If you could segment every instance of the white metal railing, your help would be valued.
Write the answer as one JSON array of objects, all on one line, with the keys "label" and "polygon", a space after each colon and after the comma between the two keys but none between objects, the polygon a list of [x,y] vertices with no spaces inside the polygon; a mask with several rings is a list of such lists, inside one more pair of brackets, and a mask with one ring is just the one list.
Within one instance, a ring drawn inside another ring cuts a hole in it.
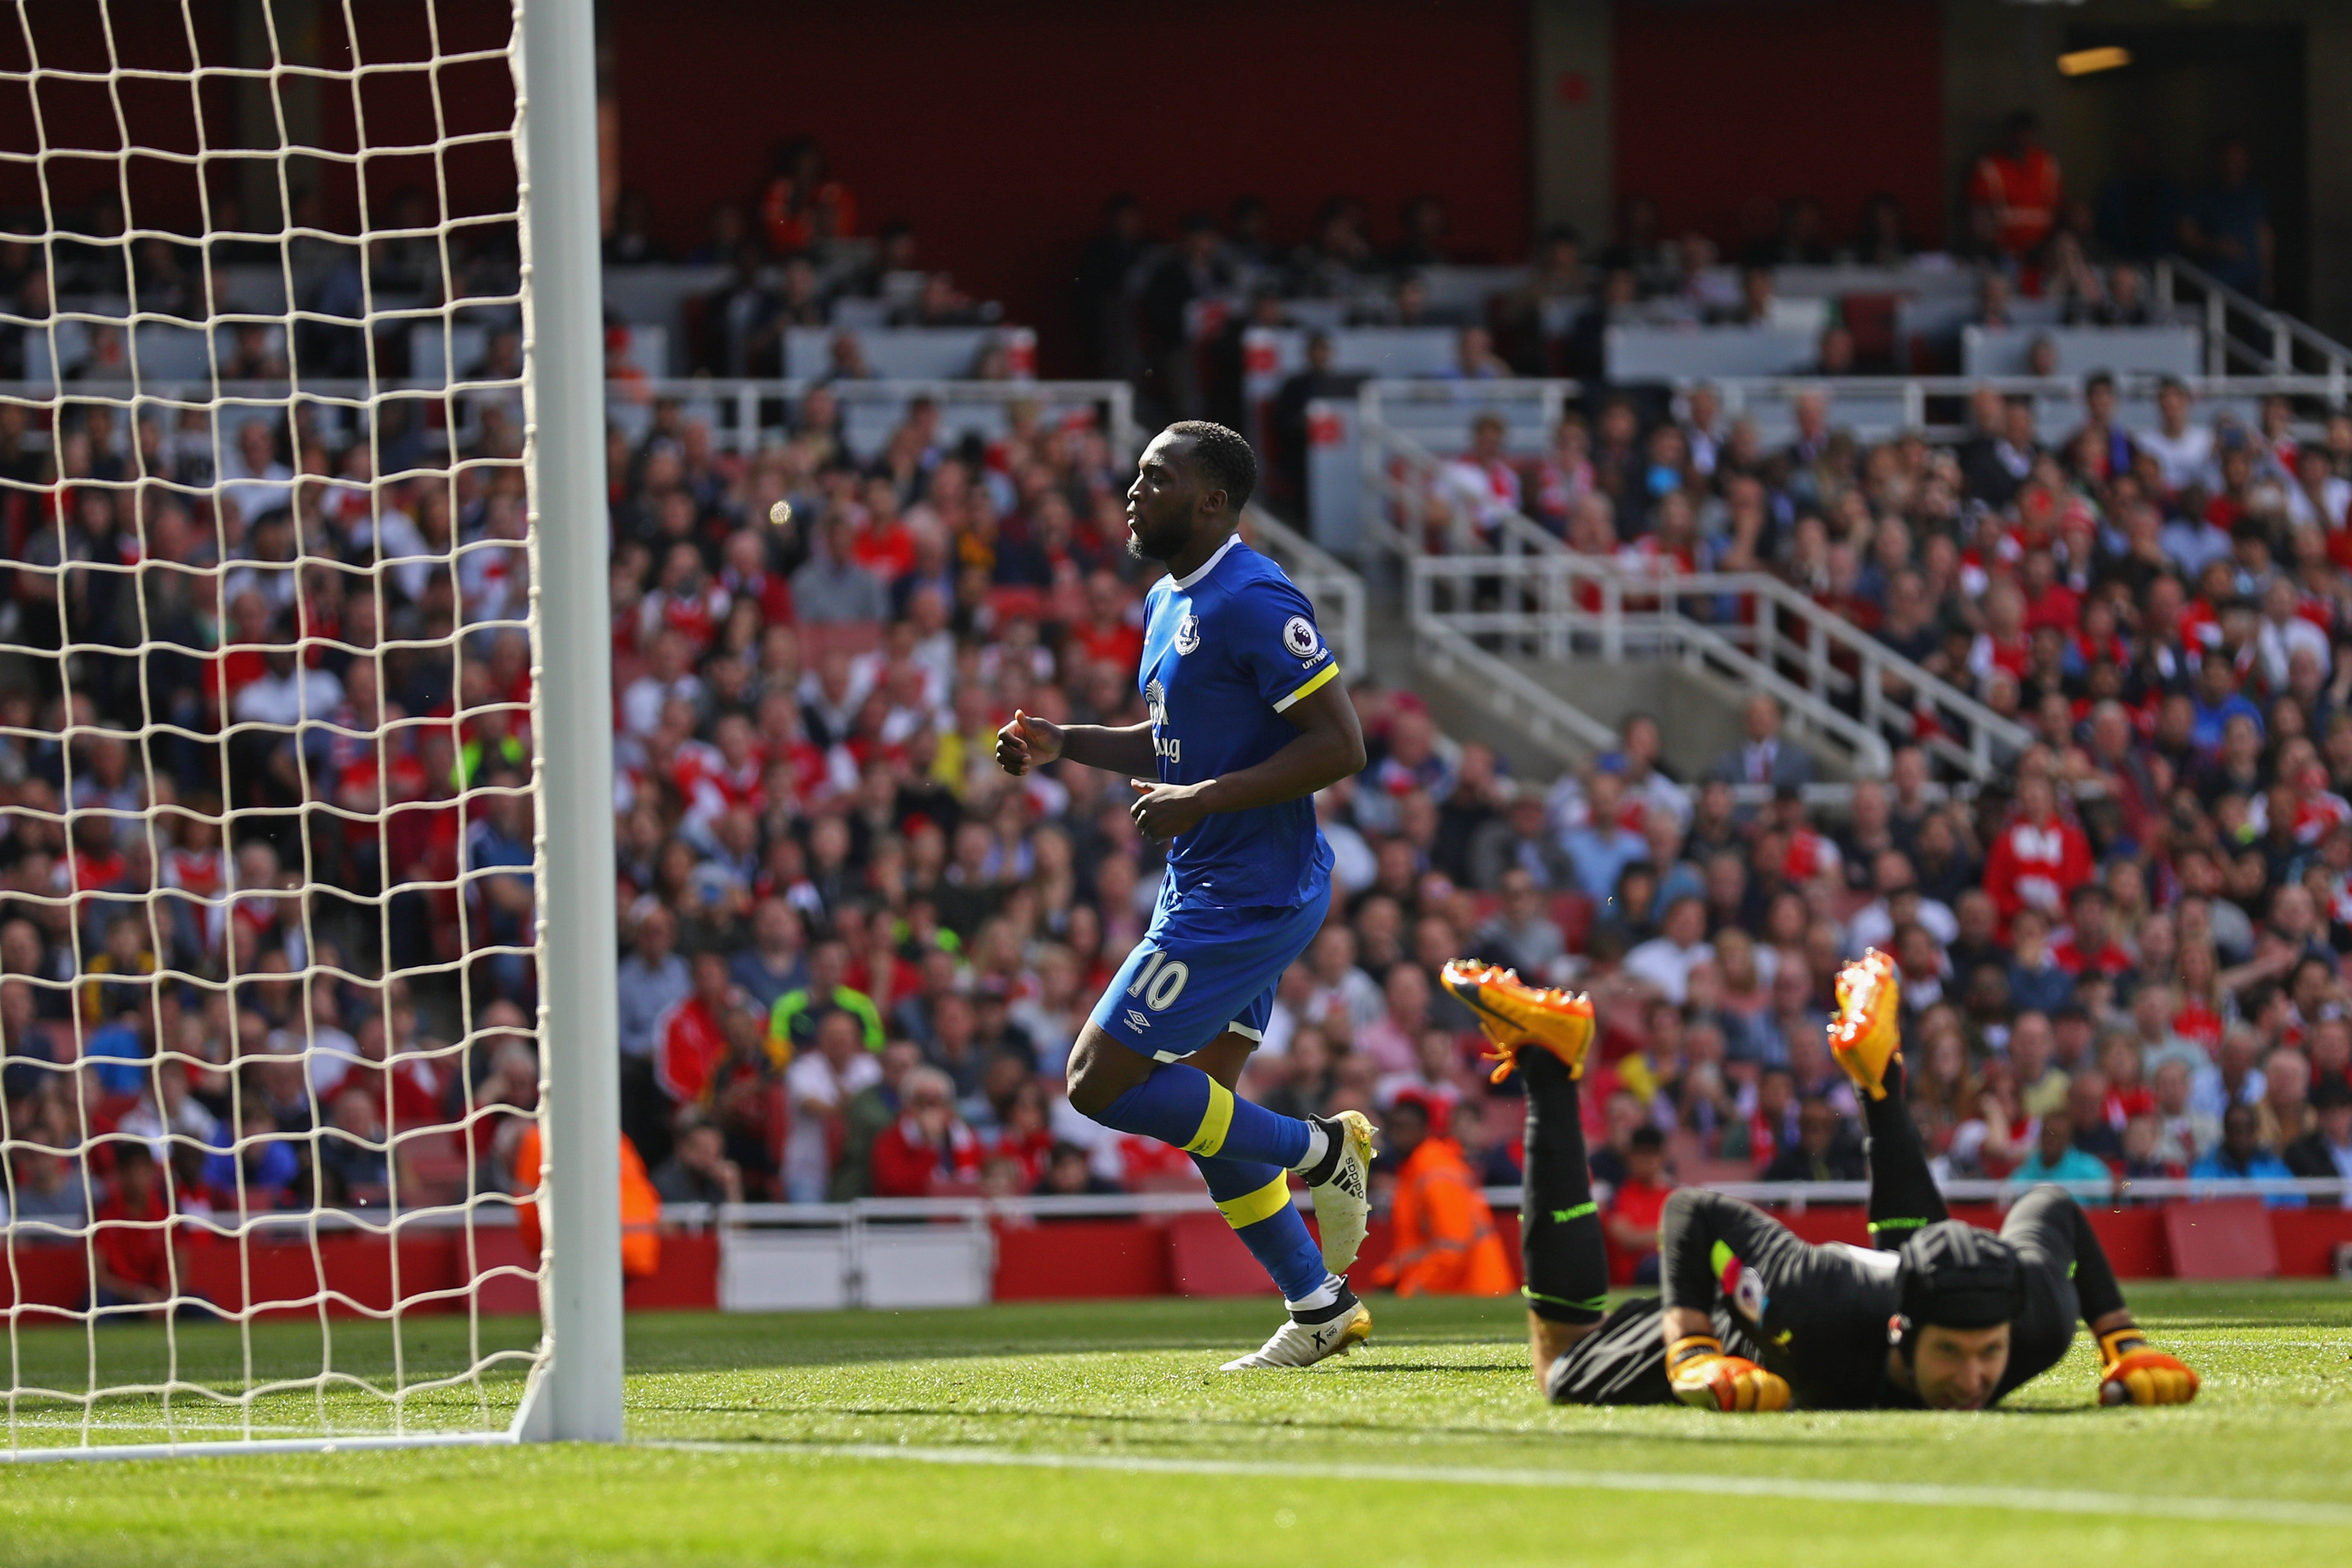
[{"label": "white metal railing", "polygon": [[[1379,416],[1374,404],[1360,417],[1365,535],[1406,560],[1422,554],[1432,507],[1443,507],[1449,544],[1454,549],[1479,549],[1491,526],[1493,552],[1513,557],[1564,552],[1565,547],[1552,534],[1517,510],[1500,511],[1484,521],[1473,515],[1465,500],[1444,479],[1445,462],[1422,442]],[[1408,470],[1408,477],[1391,471],[1399,464]]]},{"label": "white metal railing", "polygon": [[1276,559],[1293,581],[1318,607],[1318,617],[1348,680],[1358,680],[1367,672],[1367,585],[1361,576],[1255,502],[1245,509],[1242,531],[1252,545]]},{"label": "white metal railing", "polygon": [[[833,1204],[664,1205],[662,1224],[688,1231],[730,1226],[844,1226],[854,1223],[984,1220],[1017,1223],[1075,1218],[1157,1217],[1216,1212],[1214,1202],[1204,1190],[1061,1196],[865,1198]],[[2037,1186],[2053,1184],[2119,1202],[2210,1201],[2249,1197],[2300,1197],[2307,1202],[2352,1199],[2352,1182],[2340,1178],[2214,1178],[2183,1177],[2060,1183],[1949,1177],[1937,1181],[1937,1190],[1948,1202],[2008,1204]],[[1685,1184],[1763,1205],[1801,1208],[1809,1204],[1839,1205],[1866,1203],[1872,1184],[1860,1181],[1709,1181]],[[1490,1206],[1516,1211],[1521,1204],[1519,1188],[1496,1186],[1483,1190]],[[1311,1210],[1310,1196],[1302,1189],[1293,1193],[1294,1205]]]},{"label": "white metal railing", "polygon": [[[1525,727],[1529,736],[1544,745],[1567,741],[1599,752],[1615,748],[1617,731],[1488,651],[1444,619],[1417,613],[1419,584],[1407,581],[1407,619],[1419,656],[1443,673],[1465,668],[1482,688],[1488,706],[1496,716]],[[1433,496],[1451,508],[1446,531],[1453,539],[1474,542],[1479,538],[1474,521],[1438,481],[1442,461],[1419,442],[1369,415],[1361,420],[1365,535],[1411,569],[1427,557],[1423,551],[1424,509]],[[1557,541],[1529,520],[1514,512],[1500,519],[1494,545],[1507,556],[1521,559],[1565,552]],[[1384,454],[1393,455],[1412,470],[1411,481],[1393,475]],[[1492,554],[1477,557],[1490,580],[1500,575]],[[1386,512],[1391,504],[1405,520],[1402,527],[1392,524]]]},{"label": "white metal railing", "polygon": [[[1830,427],[1856,429],[1871,439],[1913,430],[1932,441],[1951,443],[1969,437],[1968,400],[1979,390],[2031,398],[2046,413],[2083,407],[2084,374],[2045,377],[2011,375],[1678,376],[1650,384],[1670,385],[1679,395],[1704,384],[1717,395],[1726,424],[1809,394],[1827,398]],[[2234,359],[2256,367],[2250,374],[2215,369],[2208,375],[2185,378],[2192,392],[2210,398],[2252,399],[2274,394],[2342,405],[2352,388],[2352,352],[2299,321],[2233,295],[2246,312],[2261,318],[2272,348],[2258,354],[2242,340],[2235,340]],[[1488,408],[1503,414],[1517,427],[1551,431],[1570,404],[1590,390],[1573,380],[1528,378],[1478,383],[1391,379],[1367,381],[1357,394],[1362,416],[1391,430],[1448,407],[1466,415]],[[2117,394],[2126,400],[2152,398],[2164,377],[2146,373],[2116,373]],[[2291,357],[2281,345],[2288,342],[2303,350]],[[2301,428],[2316,432],[2316,421],[2304,421]]]},{"label": "white metal railing", "polygon": [[[1134,429],[1132,386],[1122,381],[976,381],[950,379],[835,381],[684,378],[608,383],[608,402],[617,395],[642,402],[667,399],[728,411],[725,431],[735,450],[754,450],[763,437],[762,405],[798,400],[821,384],[831,392],[851,418],[860,406],[902,407],[919,396],[938,403],[950,429],[955,409],[1009,410],[1016,405],[1032,404],[1051,414],[1090,406],[1104,410],[1106,432],[1118,454],[1127,456]],[[721,428],[714,425],[714,441],[721,437]]]},{"label": "white metal railing", "polygon": [[1506,661],[1481,648],[1475,640],[1435,617],[1411,616],[1418,657],[1442,675],[1451,675],[1458,667],[1479,685],[1489,710],[1506,721],[1523,727],[1529,737],[1544,746],[1569,740],[1596,753],[1612,751],[1620,739],[1615,730],[1563,699]]},{"label": "white metal railing", "polygon": [[2192,303],[2180,288],[2186,284],[2203,311],[2208,377],[2229,377],[2239,363],[2252,366],[2260,376],[2317,379],[2330,406],[2342,406],[2352,369],[2352,351],[2294,317],[2263,305],[2182,258],[2169,256],[2155,263],[2153,289],[2158,304],[2168,309]]},{"label": "white metal railing", "polygon": [[[918,397],[939,403],[948,429],[960,427],[959,413],[985,409],[994,416],[1028,403],[1053,416],[1082,409],[1099,409],[1116,454],[1129,457],[1139,445],[1131,385],[1120,381],[1049,381],[712,379],[699,378],[616,379],[606,382],[607,420],[645,418],[656,402],[676,400],[709,425],[714,447],[726,452],[751,453],[782,428],[786,410],[821,384],[831,392],[853,425],[864,410],[900,411]],[[476,405],[520,396],[515,381],[306,379],[255,382],[166,381],[0,382],[0,401],[40,410],[56,405],[108,405],[131,415],[168,416],[182,409],[219,410],[218,418],[232,423],[296,405],[355,423],[389,396],[413,407],[420,418],[454,417],[463,421]],[[41,418],[30,420],[24,442],[33,450],[47,450],[49,436]],[[446,443],[446,428],[430,425],[422,434],[433,444]],[[224,431],[221,449],[233,450],[234,439]]]},{"label": "white metal railing", "polygon": [[[1367,535],[1401,557],[1406,567],[1409,619],[1423,645],[1475,667],[1492,689],[1587,744],[1614,743],[1612,728],[1535,681],[1503,679],[1509,664],[1488,654],[1485,643],[1557,660],[1587,650],[1612,663],[1642,652],[1712,666],[1780,699],[1796,726],[1840,744],[1861,772],[1882,773],[1889,762],[1888,734],[1916,735],[1934,754],[1979,783],[1989,780],[2032,743],[2031,733],[1776,577],[1763,573],[1652,574],[1570,552],[1549,531],[1515,510],[1478,519],[1443,478],[1443,462],[1422,443],[1368,411],[1361,418]],[[1448,543],[1463,553],[1430,554],[1423,549],[1433,508],[1444,511]],[[1918,725],[1922,709],[1937,721]]]},{"label": "white metal railing", "polygon": [[1762,573],[1650,573],[1560,549],[1516,560],[1501,582],[1495,558],[1472,555],[1417,556],[1408,562],[1412,616],[1509,650],[1558,660],[1586,652],[1613,663],[1643,653],[1719,668],[1780,700],[1793,721],[1839,743],[1862,772],[1881,772],[1890,760],[1890,737],[1917,738],[1932,753],[1979,784],[1996,776],[2034,742],[2030,732],[1778,578]]}]

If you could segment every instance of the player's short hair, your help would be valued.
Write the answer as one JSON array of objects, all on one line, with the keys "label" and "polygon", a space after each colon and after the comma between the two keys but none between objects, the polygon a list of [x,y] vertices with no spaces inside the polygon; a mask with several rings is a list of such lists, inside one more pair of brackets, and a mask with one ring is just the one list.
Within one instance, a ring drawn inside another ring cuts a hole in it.
[{"label": "player's short hair", "polygon": [[1248,441],[1233,429],[1208,420],[1184,420],[1168,426],[1166,433],[1184,438],[1191,444],[1192,459],[1208,483],[1227,492],[1230,510],[1238,518],[1254,492],[1258,475],[1258,463]]}]

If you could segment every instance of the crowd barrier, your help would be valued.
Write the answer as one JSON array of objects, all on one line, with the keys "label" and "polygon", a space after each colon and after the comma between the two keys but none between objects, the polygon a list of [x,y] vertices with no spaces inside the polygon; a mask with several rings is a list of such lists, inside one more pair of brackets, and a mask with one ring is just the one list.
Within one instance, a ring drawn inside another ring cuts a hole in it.
[{"label": "crowd barrier", "polygon": [[[996,1301],[1264,1294],[1265,1277],[1203,1193],[1059,1198],[869,1200],[840,1205],[671,1205],[664,1210],[660,1268],[627,1284],[630,1310],[772,1310],[971,1306]],[[535,1312],[537,1258],[528,1253],[507,1209],[480,1212],[470,1226],[446,1215],[389,1227],[320,1222],[315,1239],[302,1223],[256,1232],[245,1246],[192,1228],[177,1255],[185,1289],[229,1312],[249,1299],[274,1304],[261,1316],[385,1316],[392,1309],[396,1266],[404,1314],[436,1311]],[[2163,1181],[2079,1194],[2119,1276],[2129,1279],[2352,1278],[2352,1183]],[[30,1242],[18,1236],[0,1278],[0,1318],[26,1327],[64,1323],[89,1295],[89,1262],[80,1246]],[[1766,1207],[1807,1242],[1869,1246],[1864,1183],[1711,1184]],[[2021,1185],[1964,1181],[1945,1187],[1953,1215],[1994,1229]],[[1506,1250],[1517,1257],[1517,1191],[1487,1191]],[[1389,1255],[1389,1221],[1375,1216],[1357,1268],[1362,1278]],[[1616,1282],[1630,1282],[1633,1259],[1614,1257]]]}]

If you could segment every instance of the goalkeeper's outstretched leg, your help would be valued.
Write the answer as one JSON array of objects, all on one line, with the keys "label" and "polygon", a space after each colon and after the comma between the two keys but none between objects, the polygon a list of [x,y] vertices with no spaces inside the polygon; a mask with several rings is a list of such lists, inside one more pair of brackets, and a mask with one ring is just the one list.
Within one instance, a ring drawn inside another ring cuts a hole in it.
[{"label": "goalkeeper's outstretched leg", "polygon": [[1949,1216],[1928,1166],[1923,1144],[1907,1108],[1898,1029],[1899,991],[1893,963],[1885,954],[1874,949],[1837,977],[1840,1016],[1830,1025],[1829,1042],[1832,1054],[1854,1085],[1868,1132],[1864,1142],[1871,1188],[1867,1221],[1875,1246],[1896,1251],[1912,1234]]},{"label": "goalkeeper's outstretched leg", "polygon": [[1476,1012],[1503,1064],[1517,1068],[1528,1095],[1523,1239],[1532,1368],[1548,1398],[1562,1404],[1687,1404],[1714,1411],[1885,1407],[1982,1409],[2061,1360],[2080,1320],[2100,1339],[2102,1403],[2170,1404],[2195,1396],[2196,1373],[2148,1346],[2134,1325],[2087,1217],[2059,1188],[2040,1189],[2014,1206],[1999,1237],[1948,1219],[1902,1094],[1902,1066],[1892,1023],[1896,999],[1893,967],[1874,955],[1844,976],[1831,1046],[1864,1096],[1870,1133],[1872,1229],[1880,1249],[1808,1244],[1757,1207],[1717,1193],[1685,1188],[1670,1196],[1661,1220],[1662,1296],[1606,1306],[1606,1256],[1585,1158],[1577,1082],[1593,1026],[1587,999],[1528,987],[1508,972],[1466,962],[1446,966],[1447,988]]},{"label": "goalkeeper's outstretched leg", "polygon": [[1521,1233],[1531,1372],[1553,1403],[1623,1405],[1686,1402],[1745,1408],[1778,1408],[1787,1404],[1787,1385],[1747,1359],[1747,1339],[1728,1314],[1718,1313],[1714,1334],[1693,1335],[1664,1355],[1665,1309],[1657,1298],[1633,1300],[1609,1310],[1607,1255],[1588,1165],[1578,1083],[1594,1028],[1593,1008],[1587,997],[1527,986],[1509,970],[1459,961],[1444,971],[1446,988],[1473,1010],[1496,1048],[1496,1078],[1517,1068],[1527,1100]]}]

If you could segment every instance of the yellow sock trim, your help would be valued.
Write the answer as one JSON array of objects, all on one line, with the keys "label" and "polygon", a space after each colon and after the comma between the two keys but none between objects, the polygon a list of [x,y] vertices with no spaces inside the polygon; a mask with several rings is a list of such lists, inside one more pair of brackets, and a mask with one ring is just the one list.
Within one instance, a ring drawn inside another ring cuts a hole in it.
[{"label": "yellow sock trim", "polygon": [[1220,1151],[1229,1131],[1234,1112],[1234,1095],[1223,1085],[1211,1078],[1209,1081],[1210,1098],[1198,1130],[1184,1146],[1185,1152],[1199,1155],[1214,1155]]},{"label": "yellow sock trim", "polygon": [[1291,1205],[1292,1200],[1286,1175],[1280,1175],[1260,1189],[1237,1198],[1220,1202],[1217,1206],[1235,1231],[1267,1218]]}]

